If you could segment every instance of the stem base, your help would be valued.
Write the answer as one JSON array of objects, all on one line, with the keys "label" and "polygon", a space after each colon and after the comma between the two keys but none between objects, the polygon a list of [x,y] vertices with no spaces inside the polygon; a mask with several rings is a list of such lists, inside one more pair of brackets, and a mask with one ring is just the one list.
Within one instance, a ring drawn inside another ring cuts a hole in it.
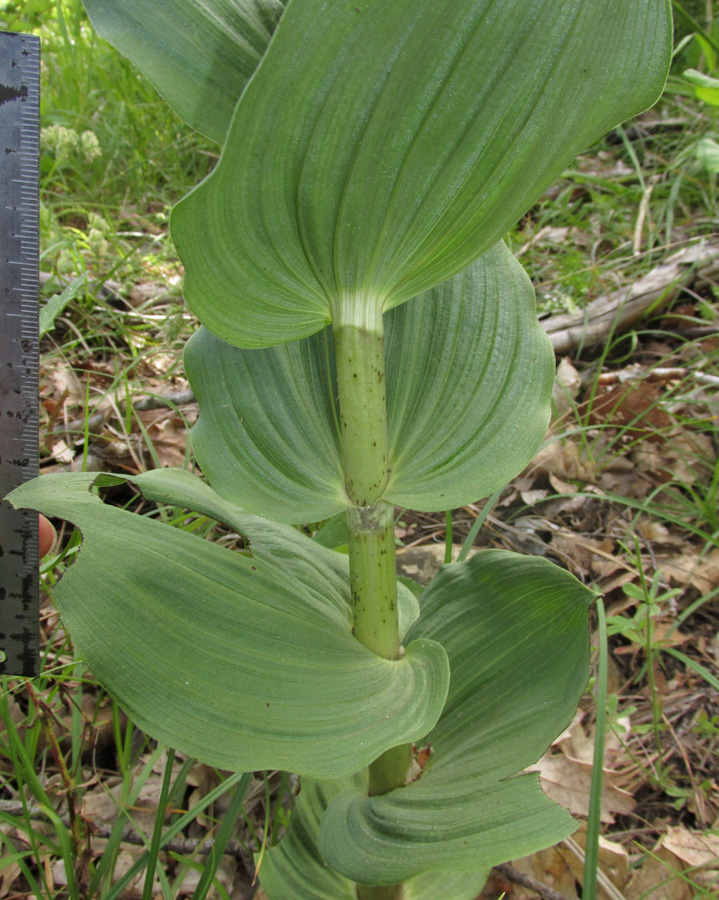
[{"label": "stem base", "polygon": [[368,886],[357,884],[357,894],[358,900],[402,900],[404,892],[402,884],[392,885]]}]

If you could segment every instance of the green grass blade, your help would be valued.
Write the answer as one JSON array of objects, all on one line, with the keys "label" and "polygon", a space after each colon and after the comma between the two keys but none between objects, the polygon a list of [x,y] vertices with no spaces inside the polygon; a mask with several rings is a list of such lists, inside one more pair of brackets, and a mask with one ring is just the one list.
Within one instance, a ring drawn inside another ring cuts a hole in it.
[{"label": "green grass blade", "polygon": [[451,509],[445,512],[446,522],[445,556],[444,563],[447,564],[452,562],[453,533]]},{"label": "green grass blade", "polygon": [[142,900],[152,900],[154,879],[162,835],[164,816],[169,792],[175,753],[174,749],[168,749],[168,752],[158,806],[154,824],[152,838],[148,854],[148,860],[142,896]]},{"label": "green grass blade", "polygon": [[261,867],[267,846],[270,827],[270,785],[267,772],[263,772],[264,785],[265,789],[265,819],[262,839],[259,853],[255,856],[255,874],[252,883],[256,880]]},{"label": "green grass blade", "polygon": [[123,834],[130,818],[126,810],[133,806],[139,796],[141,790],[164,749],[159,745],[148,758],[139,773],[131,769],[131,741],[135,728],[129,721],[123,738],[120,732],[116,705],[113,710],[115,721],[115,736],[120,768],[124,781],[119,813],[106,844],[101,858],[97,864],[88,888],[88,894],[93,898],[98,890],[101,896],[104,890],[109,890],[113,877],[116,863],[121,847]]},{"label": "green grass blade", "polygon": [[[33,860],[37,858],[33,854],[32,849],[26,852],[17,854],[14,858],[27,882],[31,893],[36,900],[41,900],[45,896],[39,884],[33,875],[29,867],[25,862],[25,858],[29,857]],[[6,823],[11,830],[17,828],[17,819],[0,811],[0,822]],[[10,853],[14,854],[14,846],[7,835],[0,829],[0,840]]]},{"label": "green grass blade", "polygon": [[704,29],[700,25],[683,6],[678,0],[672,0],[672,7],[685,21],[692,29],[696,34],[701,36],[706,43],[719,55],[719,45],[711,35]]},{"label": "green grass blade", "polygon": [[506,485],[496,490],[486,501],[479,515],[473,524],[464,542],[457,559],[458,562],[463,562],[467,557],[481,528],[499,499],[503,490]]},{"label": "green grass blade", "polygon": [[[35,771],[35,766],[22,743],[11,720],[7,702],[7,689],[2,696],[2,718],[6,724],[9,741],[8,754],[12,763],[18,784],[27,787],[38,804],[53,826],[57,836],[59,851],[65,867],[67,880],[67,894],[71,900],[77,900],[78,894],[75,876],[75,857],[72,838],[67,828],[52,807],[52,801],[44,789]],[[35,858],[40,858],[25,791],[20,790],[26,829]],[[7,688],[7,679],[4,686]]]},{"label": "green grass blade", "polygon": [[66,890],[70,900],[79,900],[78,887],[75,876],[75,867],[78,862],[76,849],[69,831],[55,811],[50,806],[43,806],[42,811],[54,826],[58,839],[67,881]]},{"label": "green grass blade", "polygon": [[236,787],[220,828],[215,839],[212,849],[208,856],[199,881],[193,895],[193,900],[205,900],[208,892],[213,883],[218,866],[231,835],[238,817],[241,812],[244,799],[251,782],[252,773],[245,773],[240,780]]},{"label": "green grass blade", "polygon": [[665,648],[664,652],[667,653],[683,663],[698,674],[711,686],[717,691],[719,691],[719,680],[706,669],[702,666],[681,652],[673,648]]},{"label": "green grass blade", "polygon": [[604,754],[606,723],[608,655],[606,619],[602,597],[597,597],[596,605],[598,621],[598,648],[599,652],[596,683],[596,706],[597,710],[592,775],[586,841],[582,894],[583,900],[596,900],[597,892],[597,878]]},{"label": "green grass blade", "polygon": [[[171,825],[161,838],[160,849],[180,833],[205,809],[236,784],[244,777],[243,773],[236,773],[208,794],[195,806]],[[122,878],[117,881],[113,887],[104,898],[104,900],[117,900],[122,893],[138,872],[142,870],[147,863],[149,853],[145,851]]]}]

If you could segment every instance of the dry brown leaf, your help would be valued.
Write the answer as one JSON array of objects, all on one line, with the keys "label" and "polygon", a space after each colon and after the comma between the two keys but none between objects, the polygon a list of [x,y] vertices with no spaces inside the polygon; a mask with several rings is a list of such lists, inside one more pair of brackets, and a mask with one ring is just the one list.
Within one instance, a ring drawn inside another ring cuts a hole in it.
[{"label": "dry brown leaf", "polygon": [[602,471],[597,478],[596,484],[604,492],[617,494],[627,498],[645,498],[654,486],[648,479],[642,476],[636,469],[621,471],[607,469]]},{"label": "dry brown leaf", "polygon": [[[156,375],[166,375],[171,372],[173,368],[177,366],[177,353],[173,351],[163,351],[146,355],[143,360],[143,374],[146,371]],[[166,382],[159,382],[163,387],[156,392],[161,394],[164,393]],[[152,389],[143,378],[143,389],[152,390]]]},{"label": "dry brown leaf", "polygon": [[607,577],[626,567],[621,559],[615,559],[612,555],[615,548],[614,543],[610,538],[600,540],[578,535],[567,529],[561,529],[552,536],[551,546],[555,548],[564,556],[573,560],[585,575],[595,575],[601,577]]},{"label": "dry brown leaf", "polygon": [[694,892],[689,883],[681,877],[682,863],[673,853],[662,846],[660,841],[651,856],[647,857],[631,878],[625,892],[626,900],[694,900]]},{"label": "dry brown leaf", "polygon": [[[595,738],[594,724],[589,729],[585,729],[583,722],[586,713],[578,710],[570,726],[555,741],[552,746],[556,747],[571,760],[593,765]],[[622,742],[613,730],[609,730],[605,737],[604,750],[604,764],[605,770],[612,771],[614,762],[623,752]],[[631,732],[631,717],[616,718],[616,723],[624,728],[622,739],[626,741],[627,737]]]},{"label": "dry brown leaf", "polygon": [[[397,567],[399,574],[416,581],[423,585],[427,585],[438,572],[444,564],[445,554],[445,548],[444,544],[433,543],[397,549]],[[452,557],[455,561],[461,550],[461,544],[454,544],[452,550]],[[473,548],[469,555],[474,555],[478,550]]]},{"label": "dry brown leaf", "polygon": [[581,377],[569,358],[565,357],[560,362],[557,368],[552,394],[552,402],[557,418],[560,418],[574,408],[574,401],[578,395],[581,388]]},{"label": "dry brown leaf", "polygon": [[[86,752],[101,752],[115,743],[115,729],[111,701],[106,697],[100,697],[88,692],[83,692],[81,705]],[[72,733],[71,720],[68,720],[67,734]],[[120,713],[121,722],[126,719],[125,713]]]},{"label": "dry brown leaf", "polygon": [[701,458],[710,459],[714,455],[710,439],[707,435],[693,434],[683,431],[677,434],[673,434],[669,445],[661,446],[648,442],[642,442],[632,451],[631,458],[638,470],[649,474],[656,483],[660,483],[672,481],[692,485],[708,476],[706,466],[702,465]]},{"label": "dry brown leaf", "polygon": [[45,364],[41,373],[41,383],[40,392],[43,399],[47,398],[58,401],[62,398],[65,405],[70,406],[82,404],[85,398],[85,390],[72,367],[62,359],[53,359],[52,364]]},{"label": "dry brown leaf", "polygon": [[[194,788],[187,802],[188,807],[192,807],[218,785],[219,779],[215,769],[198,762],[191,769],[187,776],[187,783]],[[195,821],[206,830],[213,826],[212,820],[217,815],[213,804],[206,810],[206,814],[201,813],[197,816]]]},{"label": "dry brown leaf", "polygon": [[590,423],[596,425],[615,425],[622,429],[624,440],[644,440],[663,443],[669,430],[674,425],[674,418],[661,406],[662,392],[655,383],[646,381],[639,383],[630,383],[598,384],[591,400]]},{"label": "dry brown leaf", "polygon": [[628,583],[635,581],[637,577],[635,573],[628,571],[623,571],[607,579],[602,579],[598,586],[602,593],[607,595],[622,587]]},{"label": "dry brown leaf", "polygon": [[[592,769],[592,764],[572,759],[563,754],[545,755],[530,771],[539,771],[543,789],[549,797],[569,810],[573,815],[588,816]],[[614,814],[629,814],[636,806],[633,796],[615,785],[616,776],[612,771],[604,769],[601,809],[601,821],[609,825],[615,821]]]},{"label": "dry brown leaf", "polygon": [[545,489],[532,489],[534,490],[520,491],[520,496],[522,500],[527,506],[531,507],[547,498],[549,491]]},{"label": "dry brown leaf", "polygon": [[7,897],[11,892],[11,888],[15,880],[20,873],[21,869],[17,862],[8,862],[7,858],[10,854],[5,848],[1,857],[0,855],[0,897]]},{"label": "dry brown leaf", "polygon": [[168,296],[167,286],[165,284],[153,282],[138,283],[130,290],[128,301],[132,307],[138,307],[155,301]]},{"label": "dry brown leaf", "polygon": [[84,819],[96,824],[110,825],[117,819],[122,791],[122,786],[119,779],[106,779],[105,784],[84,792],[81,811]]},{"label": "dry brown leaf", "polygon": [[660,544],[666,546],[684,546],[685,540],[674,534],[664,525],[660,522],[643,516],[641,516],[636,520],[635,527],[638,533],[644,538],[654,544]]},{"label": "dry brown leaf", "polygon": [[[247,876],[243,869],[241,872],[237,860],[228,855],[224,855],[221,859],[214,877],[224,888],[227,894],[234,900],[240,900],[253,896],[247,883]],[[188,898],[192,896],[202,876],[202,870],[187,867],[184,872],[181,884],[175,896]],[[222,896],[216,888],[212,887],[208,894],[209,900],[218,900]]]},{"label": "dry brown leaf", "polygon": [[[578,900],[577,883],[574,873],[558,847],[551,847],[527,857],[512,861],[511,865],[519,871],[552,888],[570,900]],[[512,900],[534,900],[537,892],[518,886],[514,886],[511,894]]]},{"label": "dry brown leaf", "polygon": [[[511,487],[520,492],[531,490],[535,483],[536,478],[534,477],[520,475],[511,482]],[[504,496],[498,505],[503,506],[507,505],[504,501]]]},{"label": "dry brown leaf", "polygon": [[[704,867],[711,871],[704,873],[712,879],[715,885],[719,888],[719,836],[711,834],[694,832],[680,826],[678,827],[669,827],[663,841],[663,846],[670,851],[690,867]],[[696,877],[697,873],[692,876]]]},{"label": "dry brown leaf", "polygon": [[[173,411],[166,409],[162,409],[141,411],[137,414],[145,429],[146,439],[151,445],[160,467],[181,467],[185,464],[188,431],[185,420]],[[185,411],[190,414],[190,424],[192,424],[194,410]]]},{"label": "dry brown leaf", "polygon": [[[114,878],[118,880],[125,876],[143,853],[145,848],[137,846],[123,845],[117,857],[113,873]],[[129,898],[138,896],[142,890],[146,875],[146,868],[141,868],[138,872],[126,885],[122,896]],[[159,874],[155,874],[153,881],[152,893],[153,897],[162,897],[162,885],[160,881]],[[162,864],[163,854],[160,854],[160,867]]]},{"label": "dry brown leaf", "polygon": [[61,439],[53,443],[51,450],[51,455],[57,462],[67,466],[72,464],[75,454],[74,449],[70,447],[64,439]]},{"label": "dry brown leaf", "polygon": [[681,463],[681,473],[687,477],[681,477],[681,480],[693,483],[700,479],[710,480],[713,472],[713,461],[715,457],[715,448],[710,434],[691,431],[684,429],[672,439],[671,449]]},{"label": "dry brown leaf", "polygon": [[576,444],[569,441],[562,441],[556,440],[541,449],[533,458],[526,471],[527,475],[555,475],[563,481],[579,481],[593,483],[595,475],[595,467],[592,462],[582,457]]},{"label": "dry brown leaf", "polygon": [[[517,257],[521,256],[533,247],[549,244],[566,244],[570,230],[570,226],[544,226],[537,231],[516,253]],[[580,234],[575,228],[570,231]]]},{"label": "dry brown leaf", "polygon": [[[564,481],[554,474],[550,472],[549,477],[549,481],[554,490],[559,494],[573,494],[578,492],[578,487],[574,484]],[[586,498],[580,498],[583,500]]]},{"label": "dry brown leaf", "polygon": [[657,558],[657,565],[664,575],[672,580],[677,586],[684,587],[688,584],[692,584],[702,595],[708,593],[719,585],[719,549],[715,549],[700,558],[698,553],[685,552],[683,554]]},{"label": "dry brown leaf", "polygon": [[[656,479],[662,482],[669,480],[669,467],[671,463],[671,455],[655,444],[644,442],[633,448],[630,458],[634,465],[637,471],[650,473]],[[661,474],[661,478],[657,477]]]},{"label": "dry brown leaf", "polygon": [[571,724],[566,730],[553,744],[561,750],[564,755],[576,761],[592,764],[594,752],[594,742],[582,725],[584,713],[578,709]]},{"label": "dry brown leaf", "polygon": [[[96,823],[111,825],[117,818],[122,800],[123,786],[121,778],[114,778],[85,793],[82,804],[82,816]],[[133,807],[131,815],[134,826],[144,832],[148,837],[152,835],[161,793],[165,762],[164,753],[160,764],[156,766],[145,782]],[[176,757],[173,763],[173,776],[178,778],[182,763],[181,759]],[[138,762],[136,769],[140,771],[147,761],[143,756]]]},{"label": "dry brown leaf", "polygon": [[[552,520],[568,516],[577,516],[590,501],[588,497],[580,494],[574,494],[553,499],[544,509],[545,514]],[[559,480],[550,475],[550,482],[556,488],[555,482]]]}]

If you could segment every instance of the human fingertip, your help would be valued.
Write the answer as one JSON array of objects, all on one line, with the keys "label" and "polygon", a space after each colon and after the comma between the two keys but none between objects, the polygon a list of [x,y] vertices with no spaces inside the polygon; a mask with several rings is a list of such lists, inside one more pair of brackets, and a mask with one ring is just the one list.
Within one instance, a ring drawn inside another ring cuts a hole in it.
[{"label": "human fingertip", "polygon": [[57,535],[55,528],[49,520],[41,514],[39,516],[39,557],[42,558],[50,551],[56,539]]}]

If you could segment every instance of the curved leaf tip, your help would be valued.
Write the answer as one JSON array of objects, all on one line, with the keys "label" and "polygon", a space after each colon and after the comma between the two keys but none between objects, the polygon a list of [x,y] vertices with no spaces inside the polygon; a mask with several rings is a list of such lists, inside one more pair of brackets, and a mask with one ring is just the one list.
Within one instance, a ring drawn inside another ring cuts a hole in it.
[{"label": "curved leaf tip", "polygon": [[517,775],[537,760],[570,720],[589,677],[589,607],[593,594],[567,572],[544,560],[502,551],[482,551],[467,562],[445,566],[423,595],[421,616],[411,630],[410,637],[425,636],[440,641],[448,654],[451,671],[450,690],[440,720],[424,740],[434,750],[418,781],[381,796],[371,797],[351,786],[330,801],[320,829],[319,847],[327,862],[351,880],[380,884],[394,884],[425,872],[448,868],[467,873],[536,851],[566,838],[576,828],[570,814],[543,795],[537,775]]},{"label": "curved leaf tip", "polygon": [[[392,746],[419,738],[440,716],[448,688],[449,669],[445,652],[436,641],[421,638],[410,643],[404,658],[393,663],[372,654],[352,636],[348,618],[332,593],[339,576],[325,549],[316,545],[314,562],[292,544],[276,557],[271,548],[276,536],[248,522],[266,547],[251,558],[220,547],[180,529],[105,504],[91,490],[98,476],[81,473],[45,476],[15,489],[10,502],[75,522],[84,535],[80,553],[53,592],[63,621],[91,671],[142,729],[160,741],[212,765],[241,772],[275,767],[317,778],[331,778],[354,773]],[[200,482],[205,504],[212,491]],[[165,497],[171,502],[171,481],[165,483]]]}]

